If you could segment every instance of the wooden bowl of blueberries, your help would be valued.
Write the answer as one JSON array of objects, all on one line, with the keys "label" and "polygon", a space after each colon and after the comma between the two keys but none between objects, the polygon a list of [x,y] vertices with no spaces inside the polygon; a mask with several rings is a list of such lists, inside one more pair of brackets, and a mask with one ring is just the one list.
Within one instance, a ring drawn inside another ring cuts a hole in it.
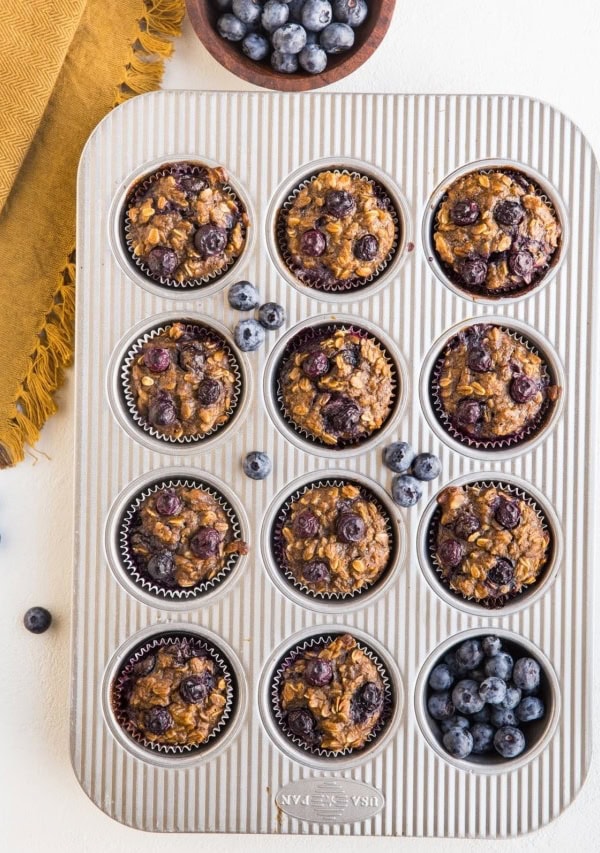
[{"label": "wooden bowl of blueberries", "polygon": [[354,71],[367,60],[379,45],[389,27],[396,0],[186,0],[189,18],[197,35],[207,49],[218,62],[244,80],[269,89],[288,91],[303,91],[317,88],[336,82]]}]

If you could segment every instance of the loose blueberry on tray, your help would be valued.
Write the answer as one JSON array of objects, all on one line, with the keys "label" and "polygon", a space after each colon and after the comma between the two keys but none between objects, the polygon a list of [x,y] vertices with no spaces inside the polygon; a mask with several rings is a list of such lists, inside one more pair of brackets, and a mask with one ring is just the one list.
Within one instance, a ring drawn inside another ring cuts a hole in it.
[{"label": "loose blueberry on tray", "polygon": [[255,351],[261,347],[265,339],[265,333],[264,329],[259,322],[253,319],[239,321],[234,330],[234,339],[241,351],[248,352]]},{"label": "loose blueberry on tray", "polygon": [[260,303],[260,298],[256,287],[248,281],[238,281],[230,287],[228,294],[228,300],[231,307],[235,310],[244,312],[254,310]]},{"label": "loose blueberry on tray", "polygon": [[258,320],[263,327],[268,330],[274,330],[278,329],[284,324],[286,317],[284,308],[279,304],[272,302],[268,302],[261,306],[258,313]]},{"label": "loose blueberry on tray", "polygon": [[266,453],[258,451],[253,451],[246,456],[243,462],[243,469],[246,475],[252,479],[261,480],[266,478],[271,473],[272,467],[272,463],[270,458]]},{"label": "loose blueberry on tray", "polygon": [[25,628],[32,633],[39,634],[44,632],[49,628],[52,621],[52,617],[49,611],[45,608],[37,606],[29,609],[26,612],[23,620]]}]

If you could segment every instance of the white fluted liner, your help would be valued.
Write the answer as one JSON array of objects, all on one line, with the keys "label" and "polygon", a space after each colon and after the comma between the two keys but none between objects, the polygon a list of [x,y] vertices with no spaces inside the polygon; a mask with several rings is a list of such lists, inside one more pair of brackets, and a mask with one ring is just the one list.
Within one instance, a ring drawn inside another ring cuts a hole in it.
[{"label": "white fluted liner", "polygon": [[[593,153],[578,128],[553,108],[530,99],[513,97],[161,92],[136,98],[111,112],[93,133],[81,159],[78,202],[76,522],[71,747],[75,771],[89,797],[115,819],[146,830],[418,835],[503,837],[536,829],[561,813],[581,788],[590,761],[591,587],[593,564],[587,532],[596,521],[594,484],[595,443],[589,420],[598,365],[591,363],[594,337],[600,336],[593,294],[597,288],[598,173]],[[424,500],[415,510],[403,511],[409,536],[409,564],[385,594],[364,608],[343,615],[344,624],[361,629],[381,643],[398,663],[404,684],[405,710],[396,736],[378,757],[340,774],[371,784],[386,796],[382,812],[359,823],[308,823],[286,816],[275,807],[275,793],[290,780],[323,776],[280,753],[263,728],[255,707],[259,676],[272,651],[289,635],[332,618],[292,603],[275,588],[261,562],[258,544],[263,513],[288,482],[307,472],[335,467],[363,474],[390,487],[391,475],[382,468],[380,447],[351,458],[315,457],[291,444],[271,423],[261,396],[264,362],[281,333],[268,333],[266,347],[251,355],[254,401],[241,428],[219,446],[193,448],[188,458],[150,451],[127,436],[111,413],[106,393],[106,370],[113,348],[135,323],[167,310],[199,311],[232,327],[240,316],[229,308],[224,293],[191,295],[190,302],[155,296],[128,279],[110,251],[108,212],[124,181],[145,162],[193,152],[227,165],[253,202],[257,238],[252,255],[239,261],[239,275],[258,284],[263,299],[285,304],[288,328],[309,315],[331,316],[331,305],[293,289],[277,275],[266,250],[264,222],[270,199],[291,172],[319,157],[359,158],[387,171],[408,199],[416,245],[396,277],[370,298],[340,302],[339,310],[373,321],[395,340],[409,367],[409,401],[395,435],[442,456],[443,482],[480,470],[512,474],[532,483],[554,507],[564,528],[565,552],[555,585],[530,608],[506,617],[470,616],[441,601],[422,578],[416,558],[416,532],[420,515],[440,481],[427,486]],[[443,177],[470,160],[510,158],[535,167],[559,190],[570,214],[571,237],[565,261],[554,282],[524,302],[492,306],[494,313],[528,322],[552,343],[564,364],[567,378],[565,406],[560,421],[539,446],[513,459],[488,462],[464,457],[434,437],[420,408],[417,389],[421,364],[433,341],[456,322],[492,311],[453,294],[433,276],[424,255],[419,232],[426,202]],[[214,604],[177,615],[177,620],[209,628],[234,648],[245,671],[251,700],[239,735],[220,754],[196,766],[171,772],[129,755],[111,735],[102,715],[100,690],[105,667],[117,648],[135,632],[173,617],[134,600],[115,580],[102,556],[105,519],[113,500],[132,480],[161,466],[189,463],[191,475],[204,470],[229,483],[249,515],[254,549],[240,582]],[[477,626],[510,628],[535,642],[551,660],[561,682],[563,707],[558,729],[547,749],[529,765],[509,774],[483,777],[453,769],[434,754],[418,730],[413,708],[414,681],[426,656],[451,634]],[[240,457],[254,448],[267,450],[275,461],[272,477],[260,483],[241,474]]]}]

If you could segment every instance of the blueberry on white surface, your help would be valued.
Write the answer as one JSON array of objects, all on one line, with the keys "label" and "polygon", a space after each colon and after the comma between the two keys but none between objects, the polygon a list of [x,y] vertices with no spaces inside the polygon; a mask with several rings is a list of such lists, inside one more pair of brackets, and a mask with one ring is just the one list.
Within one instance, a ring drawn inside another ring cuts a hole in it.
[{"label": "blueberry on white surface", "polygon": [[261,306],[258,313],[258,320],[263,327],[269,330],[274,330],[278,329],[284,324],[286,317],[284,307],[274,302],[268,302]]},{"label": "blueberry on white surface", "polygon": [[272,463],[270,458],[266,453],[259,451],[251,451],[245,458],[243,462],[243,469],[245,474],[252,479],[259,480],[265,479],[271,473],[272,467]]},{"label": "blueberry on white surface", "polygon": [[408,472],[415,457],[415,452],[409,443],[403,441],[399,441],[391,444],[384,449],[383,459],[384,463],[388,468],[396,473],[404,473]]},{"label": "blueberry on white surface", "polygon": [[247,352],[256,351],[264,343],[265,337],[265,332],[262,326],[255,319],[241,320],[236,326],[234,332],[234,339],[240,350]]},{"label": "blueberry on white surface", "polygon": [[37,634],[43,633],[49,628],[52,621],[52,617],[49,611],[45,608],[37,606],[27,610],[24,616],[23,622],[26,629],[31,632]]},{"label": "blueberry on white surface", "polygon": [[441,462],[438,457],[433,454],[427,453],[421,453],[416,456],[412,464],[412,474],[419,479],[425,481],[429,481],[437,478],[441,474],[442,468]]},{"label": "blueberry on white surface", "polygon": [[392,497],[395,503],[402,507],[407,508],[415,505],[422,496],[422,486],[419,480],[411,476],[405,475],[396,475],[392,481]]},{"label": "blueberry on white surface", "polygon": [[245,312],[252,310],[258,306],[260,302],[260,298],[256,287],[248,281],[243,280],[235,283],[230,288],[228,294],[228,300],[231,307],[236,310]]}]

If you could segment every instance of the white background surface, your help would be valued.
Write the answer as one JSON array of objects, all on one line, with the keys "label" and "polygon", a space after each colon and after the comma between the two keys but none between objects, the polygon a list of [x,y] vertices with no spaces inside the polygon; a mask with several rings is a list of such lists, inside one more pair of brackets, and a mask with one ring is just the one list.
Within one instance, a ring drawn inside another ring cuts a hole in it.
[{"label": "white background surface", "polygon": [[[68,737],[69,637],[71,609],[72,488],[75,476],[86,476],[73,470],[73,378],[70,374],[59,395],[60,411],[46,426],[35,454],[15,469],[0,472],[0,580],[3,598],[0,625],[1,672],[0,727],[3,742],[0,752],[0,845],[9,853],[85,853],[177,851],[183,853],[204,848],[217,853],[272,853],[285,845],[287,853],[337,851],[430,851],[597,850],[600,833],[600,760],[593,760],[589,779],[573,805],[557,820],[539,832],[517,840],[500,842],[421,839],[279,838],[268,836],[161,836],[140,833],[114,823],[89,802],[78,785],[70,766]],[[536,96],[560,108],[583,129],[596,151],[600,153],[600,7],[596,0],[506,0],[493,3],[472,0],[397,0],[396,14],[385,41],[367,64],[330,90],[414,93],[510,93]],[[251,89],[219,66],[206,54],[187,22],[165,76],[165,88]],[[28,634],[20,623],[25,609],[41,603],[55,614],[52,629],[41,637]],[[596,583],[595,606],[599,615],[600,583]],[[595,706],[600,708],[600,685],[596,682]],[[597,636],[595,659],[600,661]]]}]

